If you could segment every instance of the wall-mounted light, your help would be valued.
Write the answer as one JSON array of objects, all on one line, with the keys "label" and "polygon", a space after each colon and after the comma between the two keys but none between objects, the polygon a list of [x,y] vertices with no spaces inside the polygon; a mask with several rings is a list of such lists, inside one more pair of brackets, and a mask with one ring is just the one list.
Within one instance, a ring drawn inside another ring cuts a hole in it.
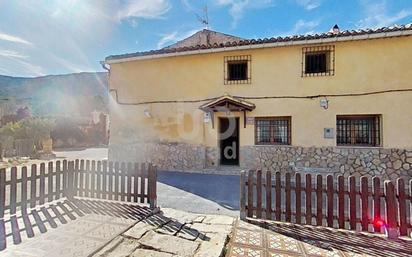
[{"label": "wall-mounted light", "polygon": [[152,115],[150,111],[146,108],[145,110],[144,108],[144,113],[147,118],[152,118]]},{"label": "wall-mounted light", "polygon": [[329,101],[326,97],[325,99],[321,99],[320,102],[320,107],[324,108],[325,110],[328,109],[328,105]]}]

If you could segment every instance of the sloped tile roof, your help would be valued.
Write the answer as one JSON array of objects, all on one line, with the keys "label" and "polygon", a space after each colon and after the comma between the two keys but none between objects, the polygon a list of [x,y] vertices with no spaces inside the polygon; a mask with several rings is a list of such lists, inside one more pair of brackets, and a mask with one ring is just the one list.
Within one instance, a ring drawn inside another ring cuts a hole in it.
[{"label": "sloped tile roof", "polygon": [[[282,37],[263,38],[255,39],[243,39],[228,41],[224,43],[202,44],[187,46],[179,46],[179,43],[174,47],[168,47],[157,50],[154,50],[117,55],[113,55],[106,57],[106,61],[116,60],[144,56],[150,56],[176,53],[192,51],[211,49],[226,48],[240,46],[256,45],[274,43],[283,43],[297,41],[308,41],[309,44],[311,40],[335,38],[337,39],[344,37],[368,35],[374,34],[395,32],[404,31],[412,31],[412,23],[409,24],[401,25],[397,25],[389,27],[383,27],[375,29],[369,29],[349,30],[341,31],[337,33],[329,32],[317,34],[302,35],[298,35]],[[210,32],[219,33],[212,31]]]}]

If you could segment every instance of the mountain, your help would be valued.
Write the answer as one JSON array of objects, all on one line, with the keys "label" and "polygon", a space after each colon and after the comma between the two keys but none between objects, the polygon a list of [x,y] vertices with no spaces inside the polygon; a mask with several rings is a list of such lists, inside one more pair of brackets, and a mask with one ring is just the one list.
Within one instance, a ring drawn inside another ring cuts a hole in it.
[{"label": "mountain", "polygon": [[62,75],[53,75],[31,78],[0,76],[0,105],[1,115],[13,113],[18,107],[27,106],[31,109],[32,114],[36,116],[59,117],[59,116],[82,117],[88,117],[93,110],[106,111],[108,102],[108,96],[107,92],[108,88],[107,73],[103,72],[98,72],[94,73],[78,73]]}]

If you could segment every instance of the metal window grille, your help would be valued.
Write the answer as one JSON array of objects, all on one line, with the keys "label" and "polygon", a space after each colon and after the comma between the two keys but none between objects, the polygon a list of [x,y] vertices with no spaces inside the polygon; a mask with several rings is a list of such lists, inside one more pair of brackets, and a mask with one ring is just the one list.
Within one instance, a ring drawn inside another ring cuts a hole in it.
[{"label": "metal window grille", "polygon": [[364,146],[380,146],[381,142],[380,120],[381,120],[379,115],[369,115],[361,116],[357,115],[355,116],[337,116],[337,145]]},{"label": "metal window grille", "polygon": [[264,118],[255,118],[255,144],[272,144],[291,145],[291,117],[266,117]]},{"label": "metal window grille", "polygon": [[224,84],[251,84],[251,55],[243,55],[241,56],[228,56],[224,57]]},{"label": "metal window grille", "polygon": [[306,47],[302,48],[302,77],[319,76],[331,76],[335,74],[335,47],[332,45],[326,45],[324,46]]}]

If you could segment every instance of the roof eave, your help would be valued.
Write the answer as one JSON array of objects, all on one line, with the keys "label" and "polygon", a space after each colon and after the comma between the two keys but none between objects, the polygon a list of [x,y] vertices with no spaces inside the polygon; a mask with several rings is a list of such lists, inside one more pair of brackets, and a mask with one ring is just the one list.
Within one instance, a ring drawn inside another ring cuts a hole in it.
[{"label": "roof eave", "polygon": [[211,48],[177,52],[156,54],[152,54],[137,56],[121,58],[106,59],[105,62],[107,64],[113,64],[133,61],[164,58],[171,57],[191,55],[213,53],[232,51],[266,48],[280,47],[301,45],[318,44],[339,42],[352,41],[373,39],[388,38],[406,36],[412,35],[412,30],[399,30],[401,31],[396,31],[376,33],[358,35],[340,36],[326,38],[312,39],[299,40],[293,41],[294,40],[280,42],[270,43],[251,44],[239,46],[222,47],[216,48]]}]

